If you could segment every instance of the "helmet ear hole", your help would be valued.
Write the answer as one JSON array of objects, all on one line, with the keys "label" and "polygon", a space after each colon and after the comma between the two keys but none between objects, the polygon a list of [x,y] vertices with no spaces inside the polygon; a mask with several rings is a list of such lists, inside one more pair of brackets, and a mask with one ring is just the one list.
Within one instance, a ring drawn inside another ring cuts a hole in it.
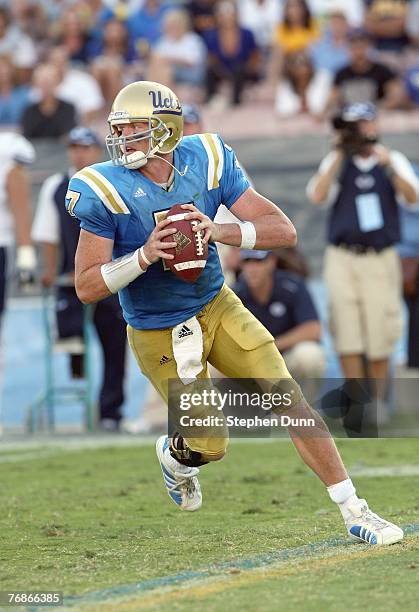
[{"label": "helmet ear hole", "polygon": [[158,129],[156,130],[155,131],[153,137],[157,140],[163,137],[165,133],[165,130],[163,129]]},{"label": "helmet ear hole", "polygon": [[163,147],[168,138],[170,138],[172,134],[172,129],[168,127],[170,126],[164,125],[162,125],[162,126],[154,131],[153,138],[154,146],[156,146]]}]

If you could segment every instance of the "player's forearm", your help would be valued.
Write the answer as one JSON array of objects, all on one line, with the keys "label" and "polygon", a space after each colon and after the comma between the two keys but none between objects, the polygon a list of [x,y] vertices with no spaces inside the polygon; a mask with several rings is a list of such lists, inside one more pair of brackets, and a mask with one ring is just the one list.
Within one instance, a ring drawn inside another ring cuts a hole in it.
[{"label": "player's forearm", "polygon": [[79,272],[76,264],[75,285],[76,293],[81,302],[85,304],[94,303],[111,295],[111,293],[104,281],[101,271],[102,264],[98,264]]},{"label": "player's forearm", "polygon": [[[278,210],[278,214],[274,214],[264,215],[252,220],[256,233],[256,242],[254,246],[255,249],[269,249],[293,246],[296,244],[297,238],[296,230],[291,222],[285,214]],[[230,224],[216,224],[218,231],[216,241],[231,246],[241,246],[242,242],[242,232],[239,224],[232,223]]]},{"label": "player's forearm", "polygon": [[31,239],[30,233],[31,223],[30,212],[23,209],[18,210],[14,209],[15,227],[15,237],[17,246],[24,246],[32,244]]},{"label": "player's forearm", "polygon": [[43,273],[47,278],[51,279],[51,284],[53,283],[56,276],[57,271],[58,257],[58,245],[53,243],[44,242],[42,245],[43,272]]},{"label": "player's forearm", "polygon": [[214,241],[231,246],[240,246],[242,239],[242,234],[238,223],[230,223],[220,224],[215,224],[217,230],[217,234]]},{"label": "player's forearm", "polygon": [[151,263],[146,257],[144,248],[143,246],[133,252],[129,253],[114,260],[102,263],[96,263],[86,268],[81,268],[79,261],[80,261],[78,252],[76,253],[75,264],[75,284],[76,292],[80,300],[84,303],[93,303],[98,301],[118,292],[128,285],[142,274],[146,272]]},{"label": "player's forearm", "polygon": [[16,243],[18,246],[29,245],[32,243],[31,238],[31,222],[30,187],[28,175],[25,169],[19,166],[15,166],[9,173],[7,184],[11,212],[14,218]]}]

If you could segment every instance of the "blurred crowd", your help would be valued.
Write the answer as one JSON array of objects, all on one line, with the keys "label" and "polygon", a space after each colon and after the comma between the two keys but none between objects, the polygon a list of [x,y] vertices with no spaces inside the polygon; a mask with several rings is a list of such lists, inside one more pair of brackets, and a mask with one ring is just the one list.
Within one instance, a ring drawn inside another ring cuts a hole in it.
[{"label": "blurred crowd", "polygon": [[60,137],[78,123],[86,124],[105,115],[117,91],[130,82],[141,79],[156,80],[174,89],[183,101],[207,104],[218,109],[245,103],[269,102],[280,116],[289,116],[305,113],[321,120],[343,104],[369,101],[387,109],[415,109],[419,104],[419,0],[224,0],[0,0],[0,125],[19,126],[26,137]]},{"label": "blurred crowd", "polygon": [[[328,319],[327,328],[322,323],[308,284],[309,268],[301,251],[295,249],[279,249],[274,251],[246,250],[219,244],[218,248],[227,282],[246,306],[269,330],[292,375],[316,398],[324,378],[340,376],[331,365],[331,353],[326,348],[324,331],[333,343],[341,374],[348,381],[367,379],[367,403],[375,399],[379,424],[387,424],[391,413],[393,386],[392,356],[403,329],[403,297],[407,306],[406,361],[400,376],[418,376],[419,363],[419,171],[404,154],[382,144],[376,106],[366,102],[347,105],[333,121],[334,137],[329,151],[300,194],[301,200],[328,208],[326,227],[327,231],[323,285],[327,292]],[[103,159],[103,139],[91,128],[79,126],[70,130],[66,143],[67,161],[55,167],[56,172],[45,179],[39,192],[32,222],[30,176],[25,167],[34,161],[35,149],[25,137],[9,132],[0,133],[0,151],[3,163],[0,170],[4,188],[0,190],[0,319],[4,304],[9,246],[16,244],[15,268],[21,288],[40,281],[47,294],[55,292],[56,325],[52,336],[55,348],[69,354],[72,378],[86,378],[85,357],[89,340],[86,334],[86,312],[76,294],[74,286],[74,263],[80,228],[77,220],[66,213],[64,200],[79,195],[68,190],[70,178],[74,172]],[[98,398],[98,424],[105,431],[119,431],[124,397],[126,332],[118,299],[113,295],[93,306],[90,312],[103,352],[102,386]],[[132,434],[164,428],[166,411],[158,394],[150,388],[141,419],[128,425]],[[185,104],[183,108],[186,135],[204,132],[206,128],[197,106]],[[221,204],[215,218],[218,223],[240,222],[225,206]],[[54,144],[54,150],[62,148],[62,144]],[[41,247],[36,255],[33,245]],[[350,393],[360,394],[358,387]]]},{"label": "blurred crowd", "polygon": [[[23,284],[32,277],[36,262],[31,243],[43,246],[43,287],[53,287],[59,274],[72,275],[79,228],[64,211],[63,202],[71,172],[102,158],[103,141],[90,127],[103,128],[114,96],[127,83],[143,79],[154,80],[172,87],[184,105],[185,135],[205,131],[198,108],[205,105],[219,111],[239,105],[268,105],[281,117],[311,116],[316,121],[339,117],[332,148],[307,186],[306,200],[330,206],[324,276],[329,300],[330,330],[343,375],[350,380],[365,376],[388,381],[391,355],[401,330],[401,301],[404,296],[409,314],[407,366],[416,372],[419,367],[419,173],[401,153],[381,146],[376,119],[377,109],[410,111],[419,107],[419,0],[94,0],[0,0],[0,133],[1,180],[0,197],[0,316],[3,309],[8,249],[16,237],[18,274]],[[245,304],[270,330],[296,379],[323,378],[327,369],[320,320],[306,284],[307,269],[299,252],[242,252],[235,248],[222,252],[226,277]],[[105,429],[118,430],[121,417],[125,355],[125,332],[117,301],[104,301],[93,317],[104,353],[103,385],[98,402],[100,420]],[[21,166],[34,160],[33,140],[66,138],[69,168],[47,178],[39,196],[31,233],[30,181]],[[72,287],[65,286],[59,292],[58,330],[61,340],[75,339],[83,334],[83,312]],[[142,430],[153,428],[158,400],[154,394],[148,399]],[[73,377],[83,377],[83,363],[79,353],[69,350]],[[387,385],[375,390],[377,400],[385,402],[388,392]],[[57,269],[59,250],[64,250],[67,268]],[[22,132],[16,141],[10,130]],[[385,407],[381,414],[383,422],[389,411]],[[60,330],[60,315],[67,327]],[[402,262],[402,278],[396,246]]]}]

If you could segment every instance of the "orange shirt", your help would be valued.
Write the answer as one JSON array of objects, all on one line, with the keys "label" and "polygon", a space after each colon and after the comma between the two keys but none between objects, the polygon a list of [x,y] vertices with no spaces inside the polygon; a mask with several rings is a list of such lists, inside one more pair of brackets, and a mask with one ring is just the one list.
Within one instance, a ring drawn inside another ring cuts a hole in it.
[{"label": "orange shirt", "polygon": [[275,33],[274,40],[275,44],[281,47],[285,53],[293,53],[302,51],[308,47],[312,43],[320,37],[320,30],[316,21],[313,20],[309,28],[288,28],[283,24],[278,25]]}]

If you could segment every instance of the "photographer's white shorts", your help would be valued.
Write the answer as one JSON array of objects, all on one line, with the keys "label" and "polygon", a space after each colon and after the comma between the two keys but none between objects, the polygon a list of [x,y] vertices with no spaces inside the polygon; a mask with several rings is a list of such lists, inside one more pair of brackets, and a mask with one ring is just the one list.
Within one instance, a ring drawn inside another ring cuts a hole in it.
[{"label": "photographer's white shorts", "polygon": [[330,329],[334,339],[336,351],[341,355],[364,354],[370,359],[377,360],[388,357],[392,352],[402,330],[402,305],[400,261],[397,252],[391,247],[378,253],[373,251],[363,254],[356,254],[341,247],[329,246],[326,251],[324,273],[328,294],[330,321]]}]

